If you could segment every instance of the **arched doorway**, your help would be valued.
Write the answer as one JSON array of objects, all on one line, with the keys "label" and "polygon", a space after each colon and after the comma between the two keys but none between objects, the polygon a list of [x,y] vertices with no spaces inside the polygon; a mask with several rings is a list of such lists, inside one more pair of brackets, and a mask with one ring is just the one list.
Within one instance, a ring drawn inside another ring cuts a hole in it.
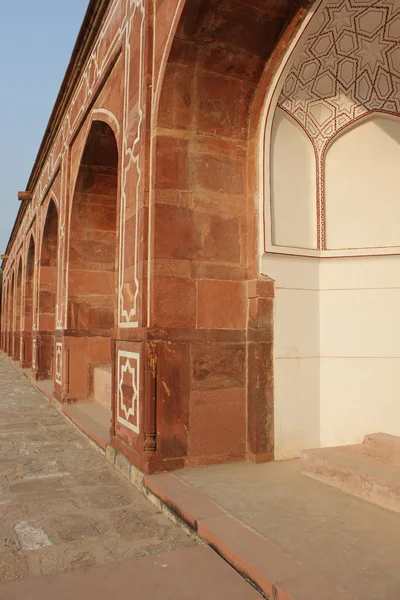
[{"label": "arched doorway", "polygon": [[14,334],[15,330],[14,317],[15,287],[15,283],[14,270],[13,270],[10,281],[9,296],[8,318],[9,324],[9,329],[8,354],[13,357],[14,339]]},{"label": "arched doorway", "polygon": [[7,347],[8,325],[8,281],[4,280],[3,279],[2,300],[2,308],[1,306],[2,314],[2,347],[3,351],[7,352]]},{"label": "arched doorway", "polygon": [[11,350],[11,338],[12,332],[11,307],[13,292],[12,275],[10,272],[7,284],[7,298],[5,310],[7,311],[7,326],[6,347],[6,351],[10,356]]},{"label": "arched doorway", "polygon": [[69,396],[79,400],[94,400],[111,412],[111,341],[115,320],[117,290],[116,285],[118,169],[118,150],[115,136],[111,128],[104,122],[94,121],[91,126],[81,160],[75,186],[70,215],[68,275],[68,329],[75,336],[70,339]]},{"label": "arched doorway", "polygon": [[17,272],[15,298],[15,339],[14,344],[13,359],[17,361],[21,360],[20,359],[21,341],[21,333],[22,315],[21,311],[22,307],[22,259],[19,259],[19,262]]},{"label": "arched doorway", "polygon": [[398,23],[400,2],[387,3],[380,0],[369,6],[346,0],[324,0],[311,11],[308,25],[288,52],[276,88],[269,94],[264,152],[265,212],[265,245],[261,271],[275,280],[274,390],[276,458],[295,458],[305,448],[357,444],[367,434],[378,430],[400,436],[399,384],[397,374],[400,364],[398,305],[400,249],[398,188],[400,179],[396,166],[400,158],[400,65]]},{"label": "arched doorway", "polygon": [[30,368],[32,365],[32,342],[33,314],[34,273],[35,257],[35,244],[33,236],[31,235],[29,243],[26,261],[25,280],[24,322],[23,347],[22,358],[23,356],[23,368]]},{"label": "arched doorway", "polygon": [[36,378],[42,380],[52,380],[54,369],[54,333],[56,326],[56,309],[57,287],[58,257],[58,224],[59,218],[57,208],[53,199],[50,199],[47,209],[46,217],[43,228],[40,259],[40,271],[39,276],[40,280],[38,309],[39,315],[39,333],[37,342],[38,348],[38,362],[36,366]]},{"label": "arched doorway", "polygon": [[261,104],[257,94],[259,88],[266,89],[266,65],[272,64],[271,55],[288,22],[301,19],[300,8],[309,2],[252,2],[200,0],[180,3],[182,10],[165,67],[165,76],[158,79],[163,83],[155,92],[157,113],[154,120],[152,155],[154,159],[150,211],[152,224],[149,255],[151,279],[148,310],[151,325],[168,338],[164,348],[161,342],[157,363],[158,379],[164,383],[156,388],[158,447],[165,457],[180,465],[241,460],[248,457],[255,461],[265,461],[273,458],[272,345],[272,317],[273,285],[259,276],[257,190],[254,185],[255,161],[259,138],[253,121],[259,121]]}]

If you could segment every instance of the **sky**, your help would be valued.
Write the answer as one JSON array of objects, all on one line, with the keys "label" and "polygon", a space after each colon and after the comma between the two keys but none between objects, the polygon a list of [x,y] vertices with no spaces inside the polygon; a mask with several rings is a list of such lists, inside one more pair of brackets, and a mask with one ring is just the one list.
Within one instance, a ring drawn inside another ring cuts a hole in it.
[{"label": "sky", "polygon": [[88,0],[0,0],[0,182],[0,253],[5,250],[19,207],[17,192],[25,189],[45,130],[60,87],[84,16],[88,5]]}]

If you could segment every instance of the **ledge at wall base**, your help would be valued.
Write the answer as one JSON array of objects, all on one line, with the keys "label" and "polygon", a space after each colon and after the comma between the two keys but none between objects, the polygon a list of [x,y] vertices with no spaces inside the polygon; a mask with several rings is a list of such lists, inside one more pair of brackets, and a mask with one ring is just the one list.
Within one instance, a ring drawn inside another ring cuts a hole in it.
[{"label": "ledge at wall base", "polygon": [[82,431],[105,451],[110,442],[111,412],[95,402],[88,402],[80,404],[66,404],[62,405],[62,412]]},{"label": "ledge at wall base", "polygon": [[64,404],[54,397],[53,384],[53,380],[34,380],[31,369],[21,368],[17,362],[13,361],[14,366],[23,373],[40,392],[44,394],[56,409],[62,414],[99,449],[104,453],[110,442],[110,428],[111,416],[104,407],[93,402],[77,404]]},{"label": "ledge at wall base", "polygon": [[[53,384],[52,380],[32,380],[33,383],[38,390],[42,393],[53,403],[54,398],[53,395]],[[20,368],[18,364],[17,366],[19,368]]]}]

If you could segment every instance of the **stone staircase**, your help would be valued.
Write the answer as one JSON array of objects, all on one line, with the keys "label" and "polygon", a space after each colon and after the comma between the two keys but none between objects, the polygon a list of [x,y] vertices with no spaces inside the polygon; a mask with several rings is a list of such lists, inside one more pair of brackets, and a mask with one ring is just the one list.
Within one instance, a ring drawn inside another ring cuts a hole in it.
[{"label": "stone staircase", "polygon": [[400,437],[382,433],[376,433],[365,436],[362,444],[339,447],[304,450],[301,457],[301,470],[305,475],[335,487],[388,509],[400,512]]}]

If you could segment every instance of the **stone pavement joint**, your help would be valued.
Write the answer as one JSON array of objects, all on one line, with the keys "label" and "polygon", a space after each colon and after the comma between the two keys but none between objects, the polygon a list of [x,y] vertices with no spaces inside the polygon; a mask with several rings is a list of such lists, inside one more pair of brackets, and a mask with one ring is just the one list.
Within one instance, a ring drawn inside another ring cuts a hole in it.
[{"label": "stone pavement joint", "polygon": [[137,598],[143,600],[261,600],[261,596],[209,548],[204,546],[199,546],[155,556],[147,556],[134,561],[130,560],[63,574],[56,577],[45,577],[15,582],[0,587],[0,596],[1,600],[82,600],[94,597],[98,600],[109,600],[109,598]]},{"label": "stone pavement joint", "polygon": [[172,523],[158,499],[151,495],[152,502],[131,483],[141,488],[143,477],[108,446],[106,456],[90,443],[4,356],[0,358],[0,600],[77,600],[95,597],[99,600],[109,600],[110,596],[121,597],[138,589],[141,598],[155,600],[218,600],[222,598],[233,600],[260,600],[260,594],[210,548],[205,546],[196,535],[187,535],[177,519]]},{"label": "stone pavement joint", "polygon": [[192,547],[196,544],[153,506],[93,448],[26,378],[6,358],[0,358],[0,507],[0,582],[31,576],[45,575],[118,560]]},{"label": "stone pavement joint", "polygon": [[147,475],[144,480],[145,486],[181,518],[193,527],[200,537],[268,599],[281,600],[350,600],[352,597],[300,562],[283,550],[234,517],[193,487],[173,474]]}]

